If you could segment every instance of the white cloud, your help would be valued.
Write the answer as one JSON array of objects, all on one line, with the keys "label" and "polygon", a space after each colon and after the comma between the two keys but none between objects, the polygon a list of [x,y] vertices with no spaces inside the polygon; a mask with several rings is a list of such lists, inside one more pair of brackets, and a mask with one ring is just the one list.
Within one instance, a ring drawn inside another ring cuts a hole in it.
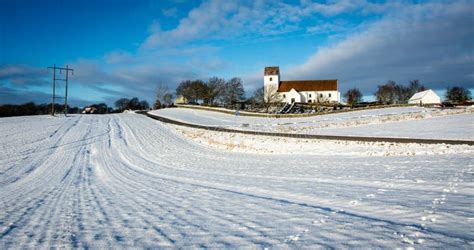
[{"label": "white cloud", "polygon": [[68,64],[75,69],[75,74],[71,79],[74,83],[84,87],[90,89],[100,92],[107,98],[111,100],[123,97],[132,97],[136,96],[141,99],[145,99],[149,101],[153,101],[155,88],[160,84],[168,85],[173,91],[179,82],[186,79],[195,79],[204,78],[204,76],[192,70],[191,65],[178,65],[174,64],[162,65],[156,65],[145,63],[134,65],[124,64],[118,65],[109,69],[105,69],[98,61],[82,59]]},{"label": "white cloud", "polygon": [[115,51],[113,51],[108,53],[105,55],[104,56],[106,63],[111,64],[115,64],[128,62],[133,61],[133,58],[131,54],[125,51],[119,50]]},{"label": "white cloud", "polygon": [[316,31],[321,32],[326,28],[336,32],[336,23],[331,26],[320,25],[316,27],[306,27],[303,21],[316,15],[331,16],[347,13],[356,12],[367,14],[375,12],[380,13],[400,5],[396,3],[370,3],[364,0],[339,0],[326,3],[314,3],[310,1],[303,1],[299,4],[289,4],[279,0],[262,0],[254,1],[250,0],[232,1],[210,0],[204,2],[199,6],[191,10],[185,18],[181,19],[177,27],[169,30],[161,30],[157,24],[153,24],[148,38],[142,44],[142,49],[149,49],[161,47],[175,46],[201,40],[207,41],[245,39],[250,41],[266,36],[271,37],[298,31],[303,33],[307,31],[312,32]]},{"label": "white cloud", "polygon": [[30,86],[40,86],[48,84],[48,81],[44,78],[48,76],[48,68],[41,68],[33,67],[25,65],[4,65],[0,67],[0,84],[4,85],[8,82],[18,87],[22,87],[24,88]]},{"label": "white cloud", "polygon": [[161,45],[172,45],[181,44],[197,38],[202,38],[207,36],[212,33],[222,29],[223,20],[225,20],[230,13],[238,8],[238,4],[234,3],[231,1],[210,1],[202,3],[198,8],[196,8],[190,11],[187,17],[181,20],[180,21],[178,26],[172,30],[164,31],[155,28],[151,35],[146,40],[143,45],[144,48],[152,48]]},{"label": "white cloud", "polygon": [[423,83],[435,88],[443,88],[447,85],[460,84],[473,86],[472,71],[474,67],[474,29],[472,25],[474,8],[468,1],[460,1],[454,4],[430,3],[407,6],[387,15],[381,20],[367,26],[366,30],[352,35],[338,43],[327,47],[321,48],[304,63],[294,67],[284,75],[289,78],[298,79],[338,78],[343,88],[356,86],[367,92],[375,92],[375,86],[392,79],[402,83],[419,78]]},{"label": "white cloud", "polygon": [[302,5],[304,6],[304,12],[311,13],[315,12],[323,14],[329,16],[335,15],[347,12],[351,12],[364,6],[367,2],[363,0],[340,0],[338,1],[328,1],[330,2],[325,4],[323,3],[314,3],[311,1],[302,1]]}]

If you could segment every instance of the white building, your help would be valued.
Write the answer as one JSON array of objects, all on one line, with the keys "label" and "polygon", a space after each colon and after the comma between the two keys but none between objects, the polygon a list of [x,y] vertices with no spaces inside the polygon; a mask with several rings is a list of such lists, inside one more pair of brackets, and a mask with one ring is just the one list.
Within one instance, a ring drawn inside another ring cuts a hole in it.
[{"label": "white building", "polygon": [[340,93],[338,90],[338,80],[303,80],[281,81],[280,76],[279,67],[265,67],[264,74],[264,85],[265,99],[275,94],[278,94],[283,102],[290,103],[340,103]]},{"label": "white building", "polygon": [[411,104],[417,104],[421,105],[430,104],[441,104],[441,99],[435,92],[430,89],[429,90],[423,91],[416,93],[409,99],[408,103]]}]

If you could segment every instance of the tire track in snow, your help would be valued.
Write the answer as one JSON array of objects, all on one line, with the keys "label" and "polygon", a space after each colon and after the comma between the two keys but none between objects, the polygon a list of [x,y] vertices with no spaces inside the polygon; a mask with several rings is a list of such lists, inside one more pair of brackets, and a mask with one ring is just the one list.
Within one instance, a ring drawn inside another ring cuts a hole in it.
[{"label": "tire track in snow", "polygon": [[[38,165],[48,173],[43,179],[40,174],[40,178],[32,179],[29,183],[30,185],[39,184],[35,186],[48,186],[47,192],[44,196],[39,194],[36,199],[32,199],[28,204],[25,204],[27,213],[22,214],[14,223],[10,225],[11,230],[7,230],[8,234],[3,233],[1,239],[7,236],[20,226],[17,225],[24,225],[25,228],[28,223],[35,225],[42,225],[36,229],[43,233],[43,235],[39,235],[35,238],[34,234],[29,233],[27,237],[41,244],[45,242],[46,237],[44,234],[52,219],[56,213],[56,210],[61,208],[60,203],[59,203],[65,195],[67,195],[65,187],[70,186],[72,181],[66,178],[69,174],[74,165],[73,163],[81,152],[80,151],[76,153],[71,161],[69,157],[61,152],[58,148],[53,146],[49,154],[49,158],[45,160]],[[63,136],[54,143],[56,146],[61,140],[65,140],[70,136],[74,136],[73,130],[78,125],[78,119],[73,125],[68,128]],[[70,165],[70,169],[65,171],[61,168],[62,164],[66,165]],[[55,170],[62,170],[66,174],[62,176]],[[42,215],[32,217],[37,213],[42,213]],[[55,159],[54,161],[50,161],[49,159]],[[68,158],[70,163],[68,164],[67,163]],[[49,177],[56,177],[54,178],[47,178]]]},{"label": "tire track in snow", "polygon": [[[318,167],[333,158],[322,159],[316,163],[323,179],[328,179],[330,184],[311,187],[308,176],[298,179],[300,168],[317,174],[305,160],[291,159],[292,164],[302,164],[296,168],[281,168],[272,157],[209,151],[178,136],[159,123],[134,114],[103,116],[81,116],[82,121],[61,139],[65,144],[83,139],[88,143],[78,145],[78,151],[66,151],[68,147],[60,147],[51,153],[51,159],[41,163],[34,172],[7,186],[8,195],[0,194],[2,205],[8,203],[8,216],[0,216],[2,230],[25,211],[20,207],[29,208],[25,220],[0,238],[0,246],[37,247],[82,247],[86,248],[137,247],[203,247],[220,248],[243,247],[318,247],[325,246],[360,247],[369,245],[375,247],[406,246],[394,232],[415,233],[419,232],[427,237],[423,247],[450,246],[467,246],[466,240],[455,237],[443,228],[435,228],[445,234],[420,229],[407,222],[404,214],[396,215],[386,221],[376,213],[371,214],[370,206],[347,209],[348,205],[342,206],[343,200],[350,197],[348,190],[360,188],[363,193],[373,190],[379,186],[365,188],[361,182],[339,187],[335,171],[323,176],[327,169]],[[426,191],[421,185],[399,182],[380,174],[388,184],[397,184],[398,191],[415,192],[425,195]],[[320,203],[331,196],[318,197],[324,191],[332,191],[335,203]],[[409,212],[417,211],[413,204],[401,202]],[[110,132],[100,137],[93,137],[100,128]],[[405,170],[403,175],[408,175],[416,172]],[[261,178],[266,170],[270,178]],[[393,191],[395,198],[404,196]],[[381,201],[388,201],[386,197],[380,197]],[[463,191],[468,198],[469,192]]]},{"label": "tire track in snow", "polygon": [[[78,176],[81,170],[80,168],[85,165],[81,156],[85,155],[87,143],[77,152],[69,157],[60,150],[55,149],[55,154],[61,157],[51,164],[70,166],[61,177],[57,184],[53,184],[53,190],[41,198],[40,202],[32,200],[31,204],[36,204],[36,207],[31,207],[26,211],[30,212],[21,216],[12,226],[13,230],[7,230],[8,234],[2,234],[2,238],[18,228],[17,224],[23,224],[42,225],[39,229],[36,225],[36,229],[42,233],[35,235],[30,233],[27,237],[38,244],[50,244],[49,241],[65,240],[65,238],[71,238],[71,236],[67,237],[63,235],[60,240],[57,232],[55,232],[54,228],[64,228],[64,225],[73,224],[72,222],[63,222],[72,220],[67,215],[65,218],[64,214],[72,214],[66,210],[70,210],[71,203],[73,190],[82,182]],[[81,140],[85,140],[90,137],[91,127],[87,126],[87,131],[83,133]],[[35,213],[39,215],[31,219]],[[67,200],[71,201],[68,203],[64,202]],[[49,172],[54,172],[54,168]],[[50,157],[55,157],[54,154]]]},{"label": "tire track in snow", "polygon": [[[273,200],[277,202],[282,202],[290,204],[295,204],[303,206],[307,206],[318,209],[323,210],[327,212],[337,212],[337,209],[333,209],[330,207],[312,206],[305,203],[300,203],[288,201],[289,200],[275,199],[264,196],[256,196],[252,194],[237,192],[233,190],[223,189],[216,188],[208,185],[192,184],[193,185],[198,185],[199,187],[211,189],[216,189],[220,191],[230,192],[241,195],[249,195],[250,197],[264,199],[268,199]],[[357,217],[368,220],[382,222],[392,225],[400,227],[411,227],[420,230],[426,230],[418,224],[408,224],[385,219],[378,218],[369,216],[365,216],[348,212],[343,212],[342,214],[349,216]],[[429,231],[432,233],[438,233],[448,237],[455,237],[457,236],[443,234],[443,232]],[[182,183],[191,184],[188,182],[183,182],[180,179],[179,184],[184,184]],[[470,238],[465,239],[461,237],[461,240],[470,240]],[[164,178],[161,175],[156,177]],[[168,176],[166,180],[171,180]],[[173,181],[177,181],[175,179],[171,178]],[[137,145],[142,145],[141,143]],[[131,164],[130,162],[127,163]]]},{"label": "tire track in snow", "polygon": [[[125,181],[119,185],[121,186],[125,186],[129,185],[130,180],[135,180],[140,179],[138,180],[144,181],[144,178],[148,176],[129,176],[122,179]],[[147,192],[146,189],[142,189],[145,187],[139,185],[137,186],[132,186],[132,189],[143,191],[141,190],[145,190],[144,192],[145,196],[143,198],[144,201],[147,197],[153,197],[153,195],[152,194]],[[165,200],[169,202],[173,200],[175,200],[172,195],[167,195],[165,198],[160,200]],[[172,206],[175,207],[180,207],[177,203],[173,203]],[[135,199],[138,201],[133,203],[135,204],[139,204],[139,201],[142,198],[138,199]],[[129,162],[127,162],[127,166],[134,165]],[[139,194],[135,193],[135,196],[141,196],[141,191]],[[121,174],[127,174],[127,171],[125,171]],[[162,191],[160,195],[165,195]],[[114,173],[119,172],[119,171],[115,170]],[[116,155],[121,155],[119,154],[113,154]],[[190,224],[189,222],[186,223]],[[159,183],[162,184],[164,183]]]},{"label": "tire track in snow", "polygon": [[[22,151],[18,152],[18,157],[9,157],[8,159],[15,162],[8,168],[1,173],[4,174],[8,174],[8,172],[14,170],[19,171],[18,167],[20,167],[23,165],[30,165],[32,164],[24,164],[24,162],[36,162],[41,161],[46,158],[45,155],[47,155],[46,152],[50,152],[53,147],[50,146],[51,143],[57,144],[59,139],[61,141],[62,134],[66,134],[71,128],[77,125],[78,120],[75,121],[72,126],[69,124],[72,120],[68,119],[62,122],[59,127],[46,137],[42,138],[35,142],[30,142],[27,144],[39,144],[33,148],[29,149],[30,152],[26,152]],[[17,176],[12,180],[7,178],[5,182],[0,182],[0,186],[6,185],[6,184],[17,181],[22,178],[22,175],[18,175],[17,173],[13,173]],[[42,155],[36,156],[30,160],[31,156],[34,156],[35,153],[38,152],[40,147],[44,147],[44,145],[47,145],[44,150],[41,150]],[[28,174],[35,170],[34,164],[33,166],[24,171],[24,174]],[[35,130],[29,130],[28,133],[35,133]],[[17,147],[13,148],[18,151]],[[61,134],[57,133],[61,130]],[[28,136],[29,139],[33,136]],[[19,157],[22,160],[18,160]]]},{"label": "tire track in snow", "polygon": [[[9,198],[14,199],[19,197],[34,194],[34,192],[38,192],[38,187],[47,188],[41,183],[49,183],[51,177],[56,177],[56,173],[52,172],[59,166],[50,162],[51,161],[51,157],[56,151],[56,149],[53,149],[48,152],[48,158],[46,155],[39,159],[31,159],[38,162],[34,164],[36,165],[35,169],[39,169],[42,171],[36,174],[41,178],[32,178],[29,174],[25,176],[24,175],[19,177],[22,182],[16,182],[11,185],[2,186],[6,193],[11,193],[16,195]],[[53,169],[44,169],[46,164],[51,164]],[[9,200],[4,197],[3,202],[7,203]],[[56,139],[59,140],[64,140],[64,136]],[[46,176],[40,175],[46,171]],[[24,184],[28,181],[28,185]],[[35,202],[34,200],[31,202]]]}]

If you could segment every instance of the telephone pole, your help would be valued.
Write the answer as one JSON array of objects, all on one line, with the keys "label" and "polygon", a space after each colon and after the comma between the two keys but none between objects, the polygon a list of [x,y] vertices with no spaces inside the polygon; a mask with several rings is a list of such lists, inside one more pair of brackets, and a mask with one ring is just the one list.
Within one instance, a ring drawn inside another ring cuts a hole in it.
[{"label": "telephone pole", "polygon": [[[64,114],[67,115],[67,104],[68,88],[68,84],[69,72],[70,70],[73,75],[74,71],[74,70],[67,65],[66,68],[60,67],[56,67],[55,63],[53,67],[48,67],[48,69],[53,69],[53,94],[52,101],[53,99],[52,106],[52,114],[54,117],[55,113],[55,100],[60,97],[56,97],[56,81],[63,81],[65,82],[65,86],[64,107]],[[56,70],[59,70],[59,74],[62,74],[62,71],[65,71],[66,75],[65,78],[56,78]]]}]

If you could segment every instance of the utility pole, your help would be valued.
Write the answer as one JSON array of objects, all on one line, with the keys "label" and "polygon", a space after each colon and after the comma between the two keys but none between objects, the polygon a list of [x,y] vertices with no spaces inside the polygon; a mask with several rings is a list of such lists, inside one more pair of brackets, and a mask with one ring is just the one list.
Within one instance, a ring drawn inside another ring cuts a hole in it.
[{"label": "utility pole", "polygon": [[[67,106],[68,86],[68,82],[69,72],[70,70],[73,75],[74,71],[74,70],[68,67],[68,65],[67,64],[66,68],[58,67],[56,67],[55,63],[53,67],[48,67],[48,69],[53,69],[53,93],[52,114],[54,117],[55,113],[55,100],[60,97],[56,97],[56,81],[64,81],[65,83],[64,110],[64,114],[67,115]],[[66,78],[64,79],[60,79],[56,78],[56,70],[59,70],[60,75],[64,70],[66,73]]]},{"label": "utility pole", "polygon": [[[53,92],[52,109],[52,116],[56,115],[55,114],[55,93],[56,85],[55,87],[56,83],[55,85],[56,79],[56,70],[54,70],[53,71]],[[54,63],[54,69],[56,68],[56,66]]]},{"label": "utility pole", "polygon": [[[66,76],[65,83],[66,81],[65,96],[65,101],[64,114],[67,115],[68,108],[67,107],[68,88],[68,75],[69,69],[67,64],[66,67]],[[73,71],[72,68],[71,71]]]}]

